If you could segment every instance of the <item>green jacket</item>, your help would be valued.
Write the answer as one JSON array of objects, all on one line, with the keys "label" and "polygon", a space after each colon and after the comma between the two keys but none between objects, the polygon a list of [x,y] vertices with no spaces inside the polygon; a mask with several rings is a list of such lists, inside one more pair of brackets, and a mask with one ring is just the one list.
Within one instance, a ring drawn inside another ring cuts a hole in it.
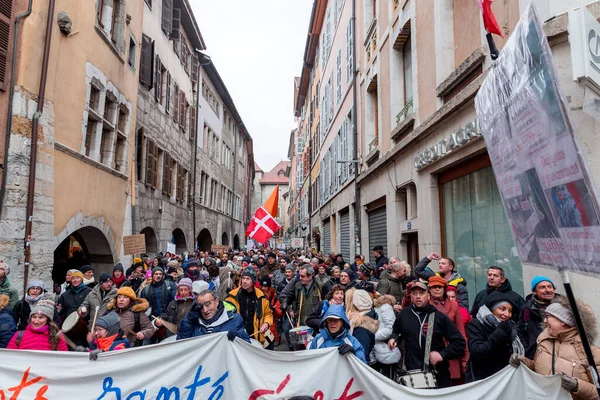
[{"label": "green jacket", "polygon": [[16,288],[11,285],[7,277],[6,277],[2,283],[0,283],[0,294],[4,294],[8,296],[9,296],[9,303],[11,307],[14,307],[19,300],[19,296],[18,291]]}]

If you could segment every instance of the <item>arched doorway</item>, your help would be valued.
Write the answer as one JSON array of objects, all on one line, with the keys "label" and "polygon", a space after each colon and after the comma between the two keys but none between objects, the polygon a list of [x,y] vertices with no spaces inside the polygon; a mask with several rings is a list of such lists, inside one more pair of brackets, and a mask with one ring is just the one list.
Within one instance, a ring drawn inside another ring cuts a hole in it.
[{"label": "arched doorway", "polygon": [[178,228],[176,228],[172,233],[173,240],[176,246],[176,252],[177,254],[181,254],[185,251],[187,251],[187,248],[185,236],[182,230]]},{"label": "arched doorway", "polygon": [[150,227],[146,227],[140,231],[140,233],[145,235],[146,253],[153,256],[157,254],[158,252],[157,239],[154,230]]},{"label": "arched doorway", "polygon": [[240,245],[240,242],[238,234],[235,234],[233,240],[233,245],[234,249],[239,249]]},{"label": "arched doorway", "polygon": [[212,237],[209,230],[205,228],[200,231],[200,232],[197,238],[198,247],[200,251],[210,251],[213,243]]},{"label": "arched doorway", "polygon": [[222,237],[222,245],[228,246],[229,245],[229,241],[228,236],[226,232],[223,232]]},{"label": "arched doorway", "polygon": [[96,227],[86,226],[75,231],[65,238],[54,251],[54,264],[52,274],[52,278],[54,282],[63,282],[67,271],[70,269],[77,269],[84,265],[89,264],[94,268],[95,276],[99,277],[102,272],[112,273],[114,261],[110,244],[103,232]]}]

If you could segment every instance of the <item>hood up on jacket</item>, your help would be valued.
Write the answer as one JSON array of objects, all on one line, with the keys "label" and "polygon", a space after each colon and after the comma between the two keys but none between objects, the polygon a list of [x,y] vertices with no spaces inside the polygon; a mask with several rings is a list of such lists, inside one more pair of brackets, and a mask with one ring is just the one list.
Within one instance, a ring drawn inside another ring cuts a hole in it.
[{"label": "hood up on jacket", "polygon": [[345,329],[348,330],[350,329],[350,323],[346,315],[345,308],[341,305],[334,304],[329,306],[327,310],[321,319],[320,326],[321,330],[326,328],[326,319],[331,316],[336,316],[342,319]]},{"label": "hood up on jacket", "polygon": [[490,310],[492,310],[492,305],[500,301],[504,301],[509,302],[512,306],[514,311],[517,307],[512,298],[507,293],[495,290],[486,297],[484,305]]},{"label": "hood up on jacket", "polygon": [[[594,343],[598,335],[597,327],[596,322],[596,317],[591,307],[587,304],[579,300],[576,300],[582,322],[583,327],[585,330],[587,338],[590,343]],[[552,303],[558,303],[562,306],[570,310],[572,309],[567,297],[565,296],[557,296],[553,299]]]},{"label": "hood up on jacket", "polygon": [[[132,300],[130,304],[130,308],[132,312],[145,312],[149,309],[149,304],[147,300],[142,298],[137,298],[136,300]],[[107,310],[112,310],[116,308],[116,298],[109,302],[107,306]]]}]

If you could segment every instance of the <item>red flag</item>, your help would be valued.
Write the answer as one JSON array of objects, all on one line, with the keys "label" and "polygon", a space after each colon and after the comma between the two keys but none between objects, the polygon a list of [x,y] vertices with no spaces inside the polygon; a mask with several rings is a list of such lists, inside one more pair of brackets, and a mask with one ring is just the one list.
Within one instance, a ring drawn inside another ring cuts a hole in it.
[{"label": "red flag", "polygon": [[494,15],[491,6],[492,0],[477,0],[482,13],[483,20],[484,26],[487,32],[498,35],[504,37],[502,32]]},{"label": "red flag", "polygon": [[259,243],[266,243],[280,227],[281,227],[273,217],[261,205],[257,210],[250,223],[245,234]]}]

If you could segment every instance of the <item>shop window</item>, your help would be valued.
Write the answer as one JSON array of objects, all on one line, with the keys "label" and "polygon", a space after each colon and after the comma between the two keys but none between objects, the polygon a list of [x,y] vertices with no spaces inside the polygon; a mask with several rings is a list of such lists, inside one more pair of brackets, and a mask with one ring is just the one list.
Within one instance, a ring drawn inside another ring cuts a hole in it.
[{"label": "shop window", "polygon": [[503,268],[514,290],[523,296],[523,283],[522,268],[511,233],[511,229],[505,214],[492,169],[489,165],[489,158],[485,157],[485,162],[475,161],[468,165],[473,165],[470,170],[456,166],[453,171],[464,170],[466,175],[459,176],[440,176],[440,194],[443,217],[441,222],[444,255],[455,260],[457,270],[467,282],[471,304],[477,293],[486,287],[487,279],[487,269],[491,266],[498,266]]}]

